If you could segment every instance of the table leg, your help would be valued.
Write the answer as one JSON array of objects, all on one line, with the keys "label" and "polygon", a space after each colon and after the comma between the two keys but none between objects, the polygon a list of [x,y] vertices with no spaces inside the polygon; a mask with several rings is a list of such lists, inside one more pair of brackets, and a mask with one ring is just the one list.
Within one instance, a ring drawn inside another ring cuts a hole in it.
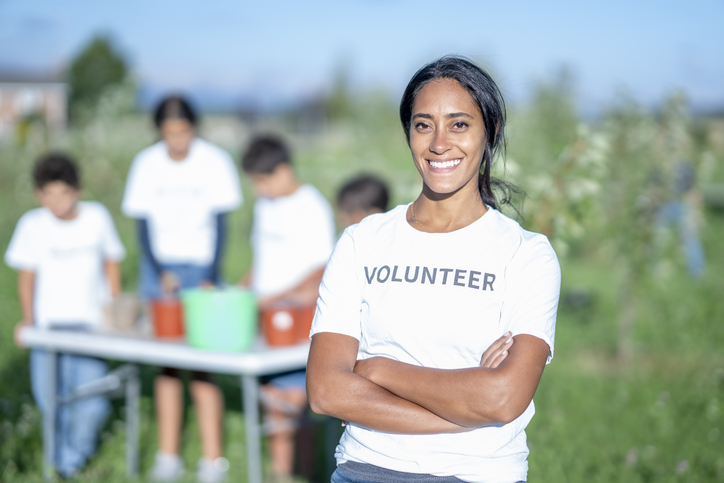
[{"label": "table leg", "polygon": [[47,405],[43,420],[43,473],[45,481],[53,481],[55,472],[56,432],[57,387],[57,353],[53,351],[47,351],[46,365]]},{"label": "table leg", "polygon": [[132,364],[131,369],[125,384],[126,408],[126,452],[127,474],[133,477],[137,477],[139,469],[139,418],[140,380],[139,376],[138,365]]},{"label": "table leg", "polygon": [[262,483],[261,439],[261,435],[259,413],[259,384],[256,376],[243,375],[242,378],[243,404],[246,432],[248,478],[248,483]]}]

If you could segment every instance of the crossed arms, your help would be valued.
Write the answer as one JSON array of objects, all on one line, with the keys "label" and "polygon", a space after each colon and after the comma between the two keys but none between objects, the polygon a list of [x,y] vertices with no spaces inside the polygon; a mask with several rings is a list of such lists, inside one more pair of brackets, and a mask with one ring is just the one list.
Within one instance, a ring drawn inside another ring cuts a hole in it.
[{"label": "crossed arms", "polygon": [[377,431],[404,434],[430,434],[466,431],[483,426],[509,423],[521,415],[531,402],[544,368],[549,351],[547,343],[532,335],[517,335],[506,345],[507,335],[500,338],[486,350],[480,367],[450,370],[421,367],[381,357],[357,361],[358,341],[354,337],[324,332],[313,335],[307,370],[307,386],[310,405],[314,412],[329,415]]}]

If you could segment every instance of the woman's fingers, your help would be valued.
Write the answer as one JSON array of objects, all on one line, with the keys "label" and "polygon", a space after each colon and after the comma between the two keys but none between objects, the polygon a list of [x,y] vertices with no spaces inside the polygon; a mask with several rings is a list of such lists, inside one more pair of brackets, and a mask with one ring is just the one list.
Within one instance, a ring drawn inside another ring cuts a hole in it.
[{"label": "woman's fingers", "polygon": [[511,347],[515,340],[512,339],[506,344],[507,346],[498,356],[493,359],[491,364],[490,364],[489,368],[494,369],[498,367],[507,357],[509,353],[508,349]]},{"label": "woman's fingers", "polygon": [[494,342],[491,345],[484,353],[481,359],[480,367],[492,368],[496,368],[507,356],[509,348],[513,345],[513,339],[510,330]]}]

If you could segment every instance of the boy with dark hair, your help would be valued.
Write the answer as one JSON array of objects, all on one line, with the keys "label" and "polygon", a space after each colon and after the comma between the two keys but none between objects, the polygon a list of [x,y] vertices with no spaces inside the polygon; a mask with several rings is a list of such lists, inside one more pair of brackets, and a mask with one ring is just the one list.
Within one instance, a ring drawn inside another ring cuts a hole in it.
[{"label": "boy with dark hair", "polygon": [[[241,166],[251,180],[258,199],[255,203],[251,237],[253,256],[252,267],[242,281],[257,294],[262,309],[281,301],[290,301],[300,304],[313,304],[318,296],[319,284],[335,240],[334,216],[331,206],[315,187],[299,182],[292,166],[289,150],[284,142],[276,137],[267,135],[254,138],[242,156]],[[298,371],[272,378],[263,388],[264,400],[278,403],[265,405],[265,410],[272,421],[287,420],[289,412],[277,409],[281,407],[294,408],[293,413],[301,414],[306,406],[305,371]],[[294,449],[293,430],[282,430],[270,435],[270,450],[272,458],[272,470],[276,477],[285,478],[292,474]]]},{"label": "boy with dark hair", "polygon": [[338,213],[338,219],[342,228],[358,223],[367,216],[374,213],[382,213],[388,211],[389,193],[386,184],[377,177],[369,175],[363,175],[355,178],[344,184],[338,193],[336,202]]},{"label": "boy with dark hair", "polygon": [[251,287],[258,295],[262,306],[281,300],[291,300],[303,302],[316,300],[322,273],[332,249],[335,237],[333,212],[328,202],[314,186],[300,183],[292,166],[289,151],[284,142],[276,137],[267,135],[254,138],[242,157],[242,169],[251,179],[257,198],[254,208],[251,242],[253,253],[252,267],[242,283]]},{"label": "boy with dark hair", "polygon": [[[39,159],[33,171],[36,194],[41,206],[26,213],[20,218],[5,255],[5,261],[9,266],[18,270],[18,289],[23,318],[15,329],[16,341],[20,346],[17,335],[22,327],[32,325],[43,329],[64,330],[89,330],[101,324],[103,305],[121,292],[119,262],[125,253],[109,213],[101,203],[79,201],[81,194],[78,172],[70,157],[54,152]],[[109,403],[104,396],[93,396],[60,406],[57,413],[57,437],[54,461],[61,477],[73,476],[96,451],[97,438],[109,412]],[[69,394],[76,387],[107,375],[107,364],[100,359],[62,353],[58,358],[58,394]],[[46,411],[47,391],[47,352],[33,349],[30,356],[31,383],[34,397],[42,412]]]}]

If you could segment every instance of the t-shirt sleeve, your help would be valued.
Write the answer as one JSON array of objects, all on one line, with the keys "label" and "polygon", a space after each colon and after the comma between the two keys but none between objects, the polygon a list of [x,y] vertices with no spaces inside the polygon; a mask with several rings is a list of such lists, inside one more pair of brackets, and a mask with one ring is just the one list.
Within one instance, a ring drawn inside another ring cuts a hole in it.
[{"label": "t-shirt sleeve", "polygon": [[331,332],[350,336],[360,340],[361,336],[360,314],[361,308],[361,294],[359,282],[356,276],[355,263],[355,244],[348,228],[342,235],[337,243],[326,267],[320,287],[320,293],[312,329],[311,335],[322,332]]},{"label": "t-shirt sleeve", "polygon": [[225,151],[218,149],[217,170],[217,174],[216,178],[213,182],[211,204],[211,209],[215,212],[222,213],[231,211],[239,207],[242,203],[242,193],[239,179],[239,175],[231,158]]},{"label": "t-shirt sleeve", "polygon": [[100,210],[100,214],[102,222],[102,226],[101,249],[105,260],[120,261],[125,257],[125,249],[120,239],[111,216],[107,209],[103,206],[99,204]]},{"label": "t-shirt sleeve", "polygon": [[13,269],[20,270],[35,271],[39,261],[35,239],[33,235],[33,226],[32,213],[27,213],[19,219],[16,227],[4,256],[6,264]]},{"label": "t-shirt sleeve", "polygon": [[143,153],[140,153],[133,161],[128,175],[121,207],[122,212],[127,216],[133,218],[144,218],[149,216],[154,201],[151,197],[151,188],[149,184],[153,176],[148,171],[148,163]]},{"label": "t-shirt sleeve", "polygon": [[541,235],[535,234],[523,242],[506,269],[506,293],[503,306],[503,320],[513,335],[526,334],[537,337],[545,341],[550,349],[547,363],[551,362],[554,352],[556,317],[559,299],[561,276],[560,267],[555,253],[546,238]]}]

